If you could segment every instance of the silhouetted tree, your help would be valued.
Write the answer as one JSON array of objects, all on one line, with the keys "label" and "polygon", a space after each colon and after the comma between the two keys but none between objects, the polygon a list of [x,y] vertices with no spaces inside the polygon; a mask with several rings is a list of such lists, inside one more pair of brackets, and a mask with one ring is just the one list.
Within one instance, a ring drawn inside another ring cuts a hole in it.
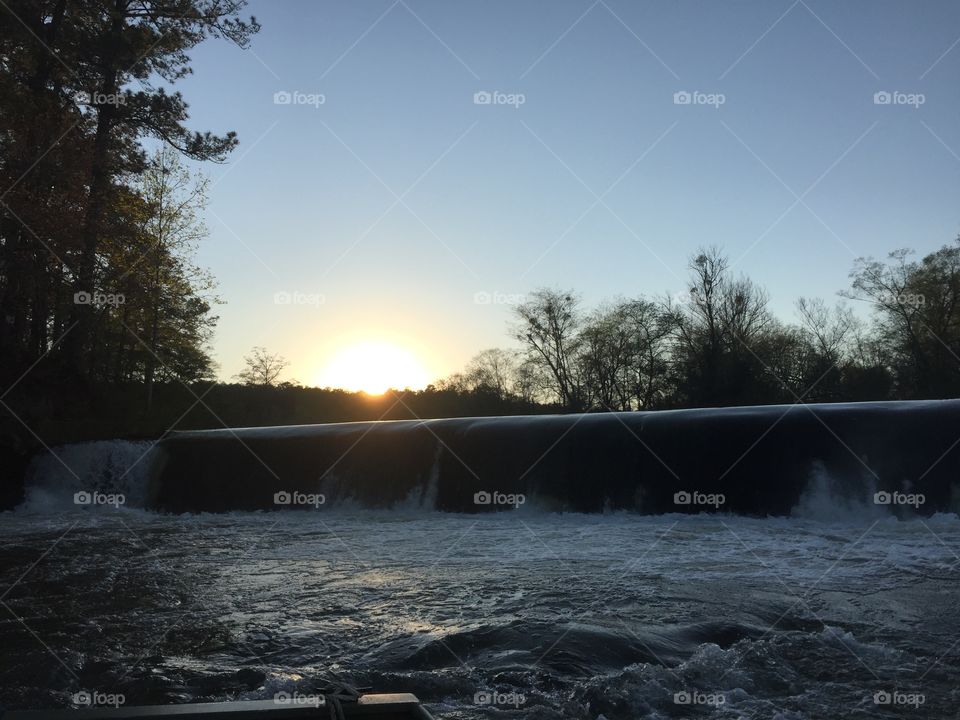
[{"label": "silhouetted tree", "polygon": [[799,298],[796,304],[797,312],[801,322],[797,337],[802,343],[797,352],[799,365],[795,392],[810,401],[832,401],[844,398],[846,379],[855,362],[853,351],[855,338],[860,328],[860,323],[849,307],[841,304],[831,309],[821,298]]},{"label": "silhouetted tree", "polygon": [[492,348],[483,351],[474,356],[466,368],[465,376],[466,384],[471,390],[489,392],[499,399],[505,399],[515,394],[516,374],[518,364],[516,354],[499,348]]},{"label": "silhouetted tree", "polygon": [[667,301],[665,309],[673,329],[674,346],[672,353],[674,382],[678,398],[685,404],[693,406],[714,406],[755,400],[764,394],[761,388],[771,382],[769,364],[760,352],[762,348],[759,341],[772,319],[767,309],[768,297],[764,290],[745,277],[733,278],[729,270],[729,262],[717,248],[708,248],[694,256],[690,264],[691,276],[689,290],[683,302]]},{"label": "silhouetted tree", "polygon": [[571,293],[548,289],[540,289],[531,294],[529,299],[515,308],[515,314],[519,322],[514,331],[515,337],[522,345],[527,360],[541,368],[543,377],[549,378],[550,385],[549,389],[563,406],[571,410],[581,410],[585,404],[576,360],[581,340],[579,333],[582,321],[579,311],[579,300]]},{"label": "silhouetted tree", "polygon": [[[142,204],[136,197],[136,178],[147,166],[140,140],[149,135],[193,159],[220,160],[237,144],[235,136],[193,132],[186,128],[187,105],[179,93],[170,93],[155,82],[158,77],[171,85],[191,72],[187,52],[208,37],[222,37],[244,47],[258,28],[255,20],[240,20],[243,0],[10,0],[0,4],[0,177],[4,190],[0,214],[0,351],[12,370],[31,365],[63,337],[68,367],[94,380],[128,374],[132,338],[121,338],[109,322],[135,316],[133,304],[117,311],[74,299],[102,292],[135,297],[124,276],[127,266],[115,267],[109,263],[128,260],[143,242],[136,229],[143,216]],[[187,294],[178,311],[194,317],[202,302]],[[197,356],[195,347],[178,354]]]},{"label": "silhouetted tree", "polygon": [[621,300],[611,305],[603,306],[586,318],[579,337],[577,362],[587,404],[598,409],[627,410],[654,407],[662,401],[667,367],[666,358],[667,346],[665,341],[671,329],[657,303],[642,299]]},{"label": "silhouetted tree", "polygon": [[288,364],[287,360],[279,354],[270,353],[263,347],[253,347],[250,354],[244,357],[245,369],[238,374],[237,378],[246,385],[260,385],[271,386],[276,384],[279,377]]},{"label": "silhouetted tree", "polygon": [[625,375],[621,381],[622,389],[622,409],[649,409],[659,407],[664,403],[668,389],[667,384],[668,356],[668,340],[671,329],[668,317],[657,303],[641,298],[621,302],[616,309],[616,317],[627,337],[630,361],[625,368]]},{"label": "silhouetted tree", "polygon": [[859,258],[851,275],[853,289],[846,296],[872,303],[876,310],[876,332],[887,353],[899,396],[921,398],[955,396],[960,392],[960,240],[926,256],[919,262],[910,262],[911,251],[904,249],[890,253],[887,263],[869,258]]},{"label": "silhouetted tree", "polygon": [[[185,311],[190,308],[184,301],[210,304],[201,296],[216,284],[208,272],[195,266],[191,260],[199,242],[207,237],[207,230],[200,216],[207,203],[208,179],[193,176],[182,164],[177,153],[165,146],[153,155],[140,182],[140,193],[146,204],[144,229],[149,247],[142,257],[147,276],[146,333],[142,339],[146,347],[144,378],[149,408],[158,364],[165,366],[172,353],[166,351],[185,339],[197,336],[196,320],[201,319],[211,328],[213,319],[205,312],[199,317]],[[186,317],[193,320],[184,326]]]}]

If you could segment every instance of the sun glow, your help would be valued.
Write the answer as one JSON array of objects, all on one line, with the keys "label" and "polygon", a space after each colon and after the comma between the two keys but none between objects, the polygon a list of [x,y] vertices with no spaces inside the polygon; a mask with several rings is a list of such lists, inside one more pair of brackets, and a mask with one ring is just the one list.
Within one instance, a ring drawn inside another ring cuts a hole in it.
[{"label": "sun glow", "polygon": [[430,379],[428,372],[414,354],[405,349],[386,342],[365,342],[344,348],[336,353],[321,374],[321,385],[353,391],[362,391],[372,395],[379,395],[389,389],[421,389],[429,383]]}]

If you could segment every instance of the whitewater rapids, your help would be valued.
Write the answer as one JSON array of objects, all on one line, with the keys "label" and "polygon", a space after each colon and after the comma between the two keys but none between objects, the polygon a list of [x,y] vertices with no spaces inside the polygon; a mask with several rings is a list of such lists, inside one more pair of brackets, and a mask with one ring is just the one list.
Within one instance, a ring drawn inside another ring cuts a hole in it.
[{"label": "whitewater rapids", "polygon": [[[957,717],[960,655],[955,644],[960,620],[960,520],[948,513],[900,520],[891,508],[874,504],[868,486],[858,495],[815,468],[789,517],[755,518],[724,513],[641,515],[631,512],[557,513],[531,502],[498,513],[438,513],[430,495],[418,492],[390,510],[364,508],[355,499],[303,510],[172,515],[144,510],[151,445],[119,442],[69,446],[33,463],[24,504],[0,517],[4,613],[0,626],[0,703],[9,708],[69,707],[84,692],[137,704],[269,698],[280,692],[308,692],[330,674],[379,691],[414,691],[437,717],[461,720],[501,717],[626,720],[699,717],[816,720],[823,718]],[[77,503],[73,497],[92,488],[123,503]]]}]

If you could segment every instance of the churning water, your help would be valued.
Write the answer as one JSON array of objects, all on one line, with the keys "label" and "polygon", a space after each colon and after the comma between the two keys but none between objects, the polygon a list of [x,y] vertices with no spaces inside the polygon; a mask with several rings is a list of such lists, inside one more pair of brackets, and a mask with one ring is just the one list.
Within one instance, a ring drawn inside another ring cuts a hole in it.
[{"label": "churning water", "polygon": [[[0,646],[3,706],[26,708],[70,706],[81,691],[134,704],[269,698],[280,692],[309,692],[330,675],[380,691],[414,691],[438,718],[811,718],[957,718],[960,705],[960,522],[952,513],[900,521],[865,498],[833,499],[829,478],[815,475],[793,517],[760,519],[721,514],[643,516],[630,513],[585,514],[545,512],[532,501],[513,511],[479,514],[435,513],[429,499],[390,510],[369,510],[344,504],[303,511],[162,515],[137,508],[147,480],[146,444],[104,443],[64,448],[33,465],[25,505],[0,517],[3,595]],[[94,487],[101,500],[79,497]]]}]

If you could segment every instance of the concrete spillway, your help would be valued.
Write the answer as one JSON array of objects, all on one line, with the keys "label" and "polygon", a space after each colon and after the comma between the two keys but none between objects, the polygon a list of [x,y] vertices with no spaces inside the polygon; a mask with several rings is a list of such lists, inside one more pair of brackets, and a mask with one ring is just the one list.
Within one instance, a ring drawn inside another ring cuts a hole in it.
[{"label": "concrete spillway", "polygon": [[898,514],[956,510],[960,477],[960,400],[753,407],[628,413],[371,422],[172,433],[158,445],[146,505],[159,511],[184,512],[299,508],[348,501],[374,508],[412,502],[441,511],[468,512],[513,509],[519,499],[549,509],[588,512],[623,509],[646,513],[718,511],[754,515],[789,515],[816,478],[827,478],[836,497],[875,500]]}]

